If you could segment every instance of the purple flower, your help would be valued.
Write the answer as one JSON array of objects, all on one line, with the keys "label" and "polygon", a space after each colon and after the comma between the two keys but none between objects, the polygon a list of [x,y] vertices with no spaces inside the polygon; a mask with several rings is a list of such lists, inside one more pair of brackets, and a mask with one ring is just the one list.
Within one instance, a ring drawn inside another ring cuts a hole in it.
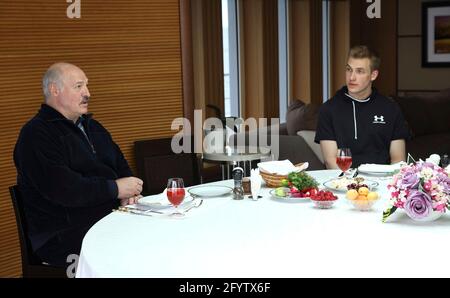
[{"label": "purple flower", "polygon": [[422,218],[427,217],[432,210],[433,210],[431,198],[426,194],[422,192],[416,190],[412,190],[407,197],[407,200],[404,208],[407,215],[414,219],[418,219]]},{"label": "purple flower", "polygon": [[442,174],[437,177],[437,184],[438,184],[443,186],[443,192],[449,194],[450,194],[450,177],[444,174]]},{"label": "purple flower", "polygon": [[413,170],[408,170],[404,172],[402,177],[401,180],[401,184],[402,184],[404,188],[416,188],[418,185],[420,181],[419,175]]}]

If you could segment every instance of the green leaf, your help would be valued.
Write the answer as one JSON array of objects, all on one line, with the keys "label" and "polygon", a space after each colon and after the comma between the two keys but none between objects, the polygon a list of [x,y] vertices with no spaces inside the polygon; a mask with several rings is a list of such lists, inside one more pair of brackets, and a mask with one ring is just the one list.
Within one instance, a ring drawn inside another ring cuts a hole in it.
[{"label": "green leaf", "polygon": [[387,218],[394,213],[397,209],[397,207],[393,206],[392,207],[388,209],[383,212],[383,216],[382,221],[383,223],[386,222]]},{"label": "green leaf", "polygon": [[292,172],[288,174],[288,180],[297,188],[301,191],[302,190],[309,188],[317,188],[318,184],[318,183],[315,179],[305,172],[298,172],[300,173],[294,172]]}]

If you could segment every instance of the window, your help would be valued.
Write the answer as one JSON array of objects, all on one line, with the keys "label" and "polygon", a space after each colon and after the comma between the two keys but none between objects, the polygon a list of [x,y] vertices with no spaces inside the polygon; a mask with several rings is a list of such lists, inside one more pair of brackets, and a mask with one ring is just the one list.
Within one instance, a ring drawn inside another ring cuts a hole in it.
[{"label": "window", "polygon": [[281,123],[286,122],[286,117],[287,109],[289,101],[288,99],[289,91],[289,69],[288,65],[289,61],[288,42],[288,7],[287,0],[278,0],[278,35],[279,57],[279,117]]},{"label": "window", "polygon": [[330,58],[329,60],[330,54],[330,26],[329,22],[330,18],[330,4],[329,0],[323,0],[322,3],[322,44],[323,52],[322,50],[323,82],[323,102],[327,101],[330,97]]},{"label": "window", "polygon": [[226,117],[234,116],[239,117],[240,115],[239,84],[239,77],[238,40],[238,29],[237,6],[236,0],[222,0],[222,18],[223,40],[223,50],[224,72],[224,88],[225,102],[224,104]]}]

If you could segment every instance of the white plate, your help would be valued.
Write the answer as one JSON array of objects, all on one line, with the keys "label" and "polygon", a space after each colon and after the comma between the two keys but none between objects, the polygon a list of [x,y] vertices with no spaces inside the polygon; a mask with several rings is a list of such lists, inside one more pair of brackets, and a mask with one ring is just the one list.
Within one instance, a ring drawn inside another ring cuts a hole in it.
[{"label": "white plate", "polygon": [[[331,179],[323,183],[323,184],[327,189],[342,192],[346,192],[347,190],[347,185],[352,183],[354,182],[350,182],[346,184],[338,185],[337,185],[334,183],[333,182],[341,179]],[[366,179],[360,183],[362,184],[366,184],[370,190],[371,190],[377,187],[378,186],[378,182],[371,180]]]},{"label": "white plate", "polygon": [[393,173],[401,168],[402,162],[390,165],[378,164],[361,164],[358,168],[358,172],[370,175],[385,176],[389,176],[393,174]]},{"label": "white plate", "polygon": [[291,197],[288,193],[288,195],[283,197],[275,194],[275,189],[273,189],[269,191],[270,194],[272,199],[278,201],[282,202],[295,203],[307,202],[311,199],[308,197],[302,197],[304,198],[296,197]]},{"label": "white plate", "polygon": [[362,174],[377,176],[391,176],[395,173],[393,172],[384,172],[376,171],[360,170],[358,168],[358,172]]},{"label": "white plate", "polygon": [[216,185],[205,185],[203,186],[196,186],[189,189],[188,190],[189,194],[190,194],[194,197],[209,198],[226,196],[232,193],[232,188],[226,186]]}]

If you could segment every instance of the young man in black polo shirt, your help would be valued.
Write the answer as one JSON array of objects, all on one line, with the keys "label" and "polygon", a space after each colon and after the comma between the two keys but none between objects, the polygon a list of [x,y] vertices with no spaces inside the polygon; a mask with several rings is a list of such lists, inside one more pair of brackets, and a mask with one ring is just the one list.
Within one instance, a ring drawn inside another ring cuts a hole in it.
[{"label": "young man in black polo shirt", "polygon": [[379,73],[380,57],[366,46],[355,46],[350,50],[346,67],[346,85],[336,93],[334,97],[323,104],[320,110],[316,133],[315,142],[320,144],[325,161],[326,167],[330,169],[337,168],[336,159],[338,148],[350,147],[353,159],[352,168],[364,163],[388,164],[405,160],[405,140],[409,138],[409,133],[402,114],[397,104],[377,92],[372,86]]}]

